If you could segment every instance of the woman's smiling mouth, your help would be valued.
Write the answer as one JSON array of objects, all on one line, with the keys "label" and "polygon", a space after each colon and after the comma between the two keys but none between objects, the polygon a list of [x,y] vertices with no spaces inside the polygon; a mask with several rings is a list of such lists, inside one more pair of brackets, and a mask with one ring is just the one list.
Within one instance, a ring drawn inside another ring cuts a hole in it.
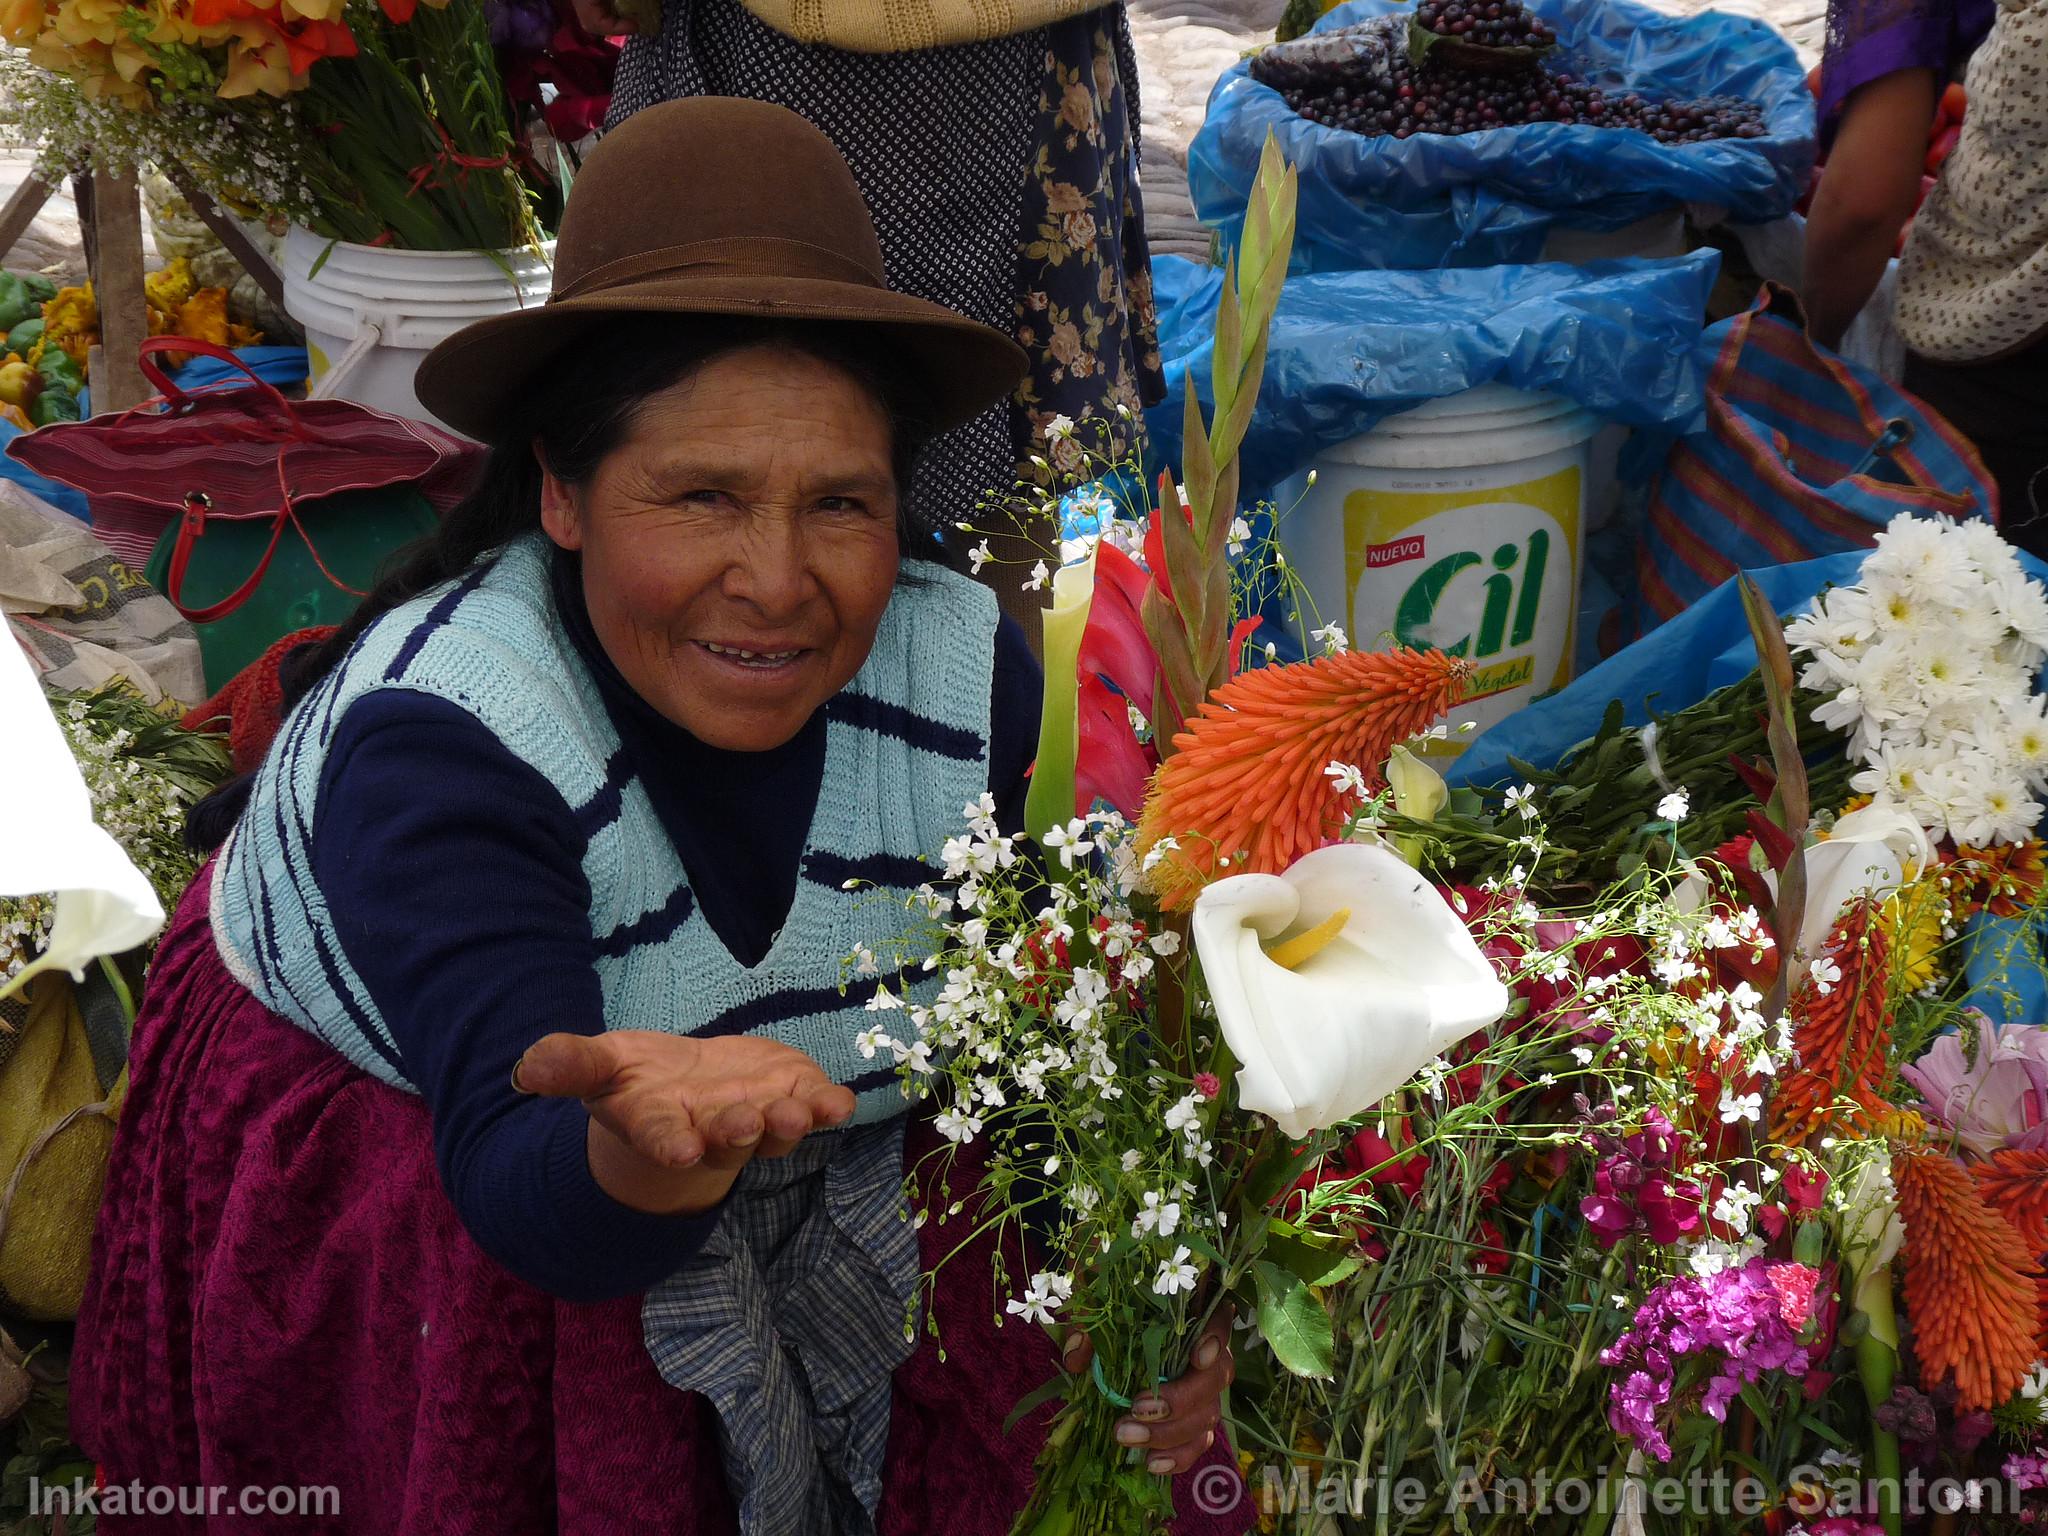
[{"label": "woman's smiling mouth", "polygon": [[703,649],[727,663],[756,671],[772,671],[788,666],[808,653],[804,648],[773,650],[756,650],[704,641],[698,642]]}]

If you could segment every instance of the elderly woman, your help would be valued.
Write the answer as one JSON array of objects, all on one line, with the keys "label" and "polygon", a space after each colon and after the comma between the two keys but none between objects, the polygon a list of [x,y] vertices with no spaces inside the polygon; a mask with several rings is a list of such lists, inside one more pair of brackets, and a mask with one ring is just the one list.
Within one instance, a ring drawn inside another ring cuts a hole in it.
[{"label": "elderly woman", "polygon": [[[483,1532],[1002,1533],[1027,1495],[1036,1419],[1005,1439],[1003,1417],[1060,1363],[1043,1333],[991,1326],[986,1245],[943,1269],[930,1316],[949,1352],[903,1326],[921,1271],[960,1231],[903,1219],[903,1169],[936,1140],[851,1044],[880,978],[846,977],[845,956],[895,941],[920,864],[983,793],[1016,820],[1036,713],[1036,670],[992,596],[910,535],[903,491],[920,442],[1007,391],[1023,366],[1013,342],[945,309],[889,291],[860,193],[827,139],[781,107],[708,98],[645,111],[604,142],[580,175],[561,231],[552,302],[460,333],[429,358],[417,386],[437,414],[494,444],[482,487],[293,679],[298,701],[231,813],[232,829],[163,940],[143,1012],[76,1357],[73,1427],[110,1482],[280,1490],[330,1488],[340,1508],[252,1522],[241,1505],[126,1528]],[[1198,1370],[1136,1405],[1122,1435],[1163,1476],[1209,1455],[1230,1356],[1218,1337],[1197,1350]]]}]

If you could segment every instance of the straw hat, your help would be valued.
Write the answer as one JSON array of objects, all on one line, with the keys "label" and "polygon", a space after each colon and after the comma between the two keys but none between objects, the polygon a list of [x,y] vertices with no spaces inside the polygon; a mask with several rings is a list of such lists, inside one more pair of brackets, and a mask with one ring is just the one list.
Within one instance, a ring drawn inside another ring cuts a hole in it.
[{"label": "straw hat", "polygon": [[746,315],[863,327],[922,376],[938,428],[959,425],[1009,393],[1025,371],[1026,357],[1010,338],[938,304],[894,292],[887,285],[879,242],[855,178],[828,138],[799,115],[779,106],[746,99],[700,97],[672,101],[638,112],[602,139],[576,176],[556,243],[552,295],[546,304],[474,323],[436,346],[420,365],[414,386],[421,403],[454,429],[487,442],[503,435],[533,379],[608,317],[633,313]]}]

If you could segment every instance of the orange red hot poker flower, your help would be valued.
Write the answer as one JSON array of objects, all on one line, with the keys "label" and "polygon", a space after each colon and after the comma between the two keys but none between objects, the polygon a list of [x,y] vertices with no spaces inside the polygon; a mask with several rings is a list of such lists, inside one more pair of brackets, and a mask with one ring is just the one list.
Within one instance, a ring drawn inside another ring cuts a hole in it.
[{"label": "orange red hot poker flower", "polygon": [[2014,1226],[1987,1202],[1968,1172],[1948,1155],[1928,1148],[1899,1151],[1892,1164],[1900,1217],[1905,1228],[1904,1287],[1915,1352],[1930,1382],[1953,1376],[1963,1412],[1988,1409],[2006,1401],[2027,1376],[2037,1356],[2037,1263]]},{"label": "orange red hot poker flower", "polygon": [[1158,770],[1140,822],[1140,848],[1146,852],[1171,835],[1178,849],[1159,863],[1152,878],[1166,907],[1185,907],[1200,887],[1221,873],[1280,872],[1301,856],[1337,836],[1355,800],[1341,794],[1325,771],[1334,762],[1357,766],[1372,792],[1384,786],[1384,765],[1393,746],[1419,734],[1458,701],[1470,664],[1438,651],[1349,652],[1245,673],[1215,691],[1174,743],[1175,754]]}]

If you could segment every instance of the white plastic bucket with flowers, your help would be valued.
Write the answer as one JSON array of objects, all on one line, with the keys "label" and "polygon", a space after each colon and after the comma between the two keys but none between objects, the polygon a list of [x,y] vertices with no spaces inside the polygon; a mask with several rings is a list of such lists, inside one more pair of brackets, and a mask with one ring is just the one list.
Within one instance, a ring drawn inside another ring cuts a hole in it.
[{"label": "white plastic bucket with flowers", "polygon": [[340,242],[295,226],[288,235],[283,253],[284,307],[306,332],[312,398],[347,398],[396,415],[427,421],[436,420],[417,400],[412,380],[428,349],[474,321],[545,302],[551,287],[552,241],[540,248],[492,252],[403,250]]}]

